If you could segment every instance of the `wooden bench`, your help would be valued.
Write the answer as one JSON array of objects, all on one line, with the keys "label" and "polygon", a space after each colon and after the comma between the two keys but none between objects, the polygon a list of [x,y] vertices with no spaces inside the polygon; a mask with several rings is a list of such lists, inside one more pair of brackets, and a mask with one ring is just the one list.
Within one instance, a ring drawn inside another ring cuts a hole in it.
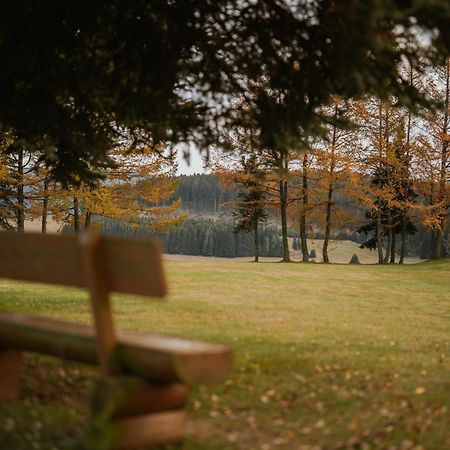
[{"label": "wooden bench", "polygon": [[185,435],[185,404],[188,384],[219,382],[227,375],[232,363],[232,351],[224,346],[126,331],[116,332],[109,300],[109,292],[116,292],[155,297],[165,297],[166,287],[159,245],[153,241],[101,236],[95,233],[79,237],[75,235],[46,235],[0,232],[0,277],[13,279],[87,288],[90,294],[94,326],[90,326],[13,312],[0,312],[0,399],[18,398],[19,392],[19,380],[22,351],[30,351],[91,364],[99,364],[102,375],[95,385],[91,400],[91,414],[88,440],[90,448],[96,448],[96,442],[102,442],[103,447],[120,449],[146,445],[156,445],[182,440]]}]

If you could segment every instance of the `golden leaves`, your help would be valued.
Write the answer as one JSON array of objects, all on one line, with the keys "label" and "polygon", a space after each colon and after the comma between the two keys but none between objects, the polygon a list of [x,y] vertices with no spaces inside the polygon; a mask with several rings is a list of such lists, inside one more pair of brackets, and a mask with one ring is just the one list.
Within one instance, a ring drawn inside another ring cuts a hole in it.
[{"label": "golden leaves", "polygon": [[415,392],[416,395],[423,395],[426,391],[425,387],[421,386],[419,387],[417,387],[414,392]]}]

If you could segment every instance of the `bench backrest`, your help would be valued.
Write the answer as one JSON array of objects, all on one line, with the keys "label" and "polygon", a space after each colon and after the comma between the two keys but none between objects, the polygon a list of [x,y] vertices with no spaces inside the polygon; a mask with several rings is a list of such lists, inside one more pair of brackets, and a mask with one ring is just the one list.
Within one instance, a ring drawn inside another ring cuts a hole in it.
[{"label": "bench backrest", "polygon": [[0,232],[0,277],[22,280],[89,288],[90,293],[99,361],[103,374],[109,376],[121,371],[114,355],[117,341],[109,299],[110,291],[141,295],[163,297],[166,293],[166,284],[163,272],[160,247],[157,243],[147,240],[107,237],[94,233],[78,236],[74,234],[50,235],[5,232]]},{"label": "bench backrest", "polygon": [[[86,272],[86,267],[84,259],[83,236],[79,237],[75,234],[45,235],[32,233],[0,232],[0,277],[26,281],[30,281],[89,288]],[[157,242],[146,240],[115,237],[104,237],[103,259],[105,266],[108,291],[158,297],[163,297],[166,293],[166,284],[161,261],[161,250]]]}]

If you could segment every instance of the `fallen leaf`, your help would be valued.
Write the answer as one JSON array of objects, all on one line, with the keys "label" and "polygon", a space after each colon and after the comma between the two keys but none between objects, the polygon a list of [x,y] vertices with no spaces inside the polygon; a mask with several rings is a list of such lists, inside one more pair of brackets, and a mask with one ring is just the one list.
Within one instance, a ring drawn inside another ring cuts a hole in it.
[{"label": "fallen leaf", "polygon": [[415,394],[417,395],[421,395],[425,393],[426,391],[427,390],[423,387],[417,387],[415,390]]}]

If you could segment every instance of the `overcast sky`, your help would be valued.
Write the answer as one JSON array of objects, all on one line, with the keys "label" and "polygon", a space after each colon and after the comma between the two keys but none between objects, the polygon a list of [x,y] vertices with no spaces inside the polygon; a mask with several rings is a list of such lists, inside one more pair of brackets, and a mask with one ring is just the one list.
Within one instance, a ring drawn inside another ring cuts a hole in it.
[{"label": "overcast sky", "polygon": [[196,173],[204,173],[208,172],[203,168],[203,163],[198,149],[191,149],[190,154],[189,166],[187,162],[183,157],[183,151],[177,151],[177,156],[178,166],[177,175],[188,175]]}]

